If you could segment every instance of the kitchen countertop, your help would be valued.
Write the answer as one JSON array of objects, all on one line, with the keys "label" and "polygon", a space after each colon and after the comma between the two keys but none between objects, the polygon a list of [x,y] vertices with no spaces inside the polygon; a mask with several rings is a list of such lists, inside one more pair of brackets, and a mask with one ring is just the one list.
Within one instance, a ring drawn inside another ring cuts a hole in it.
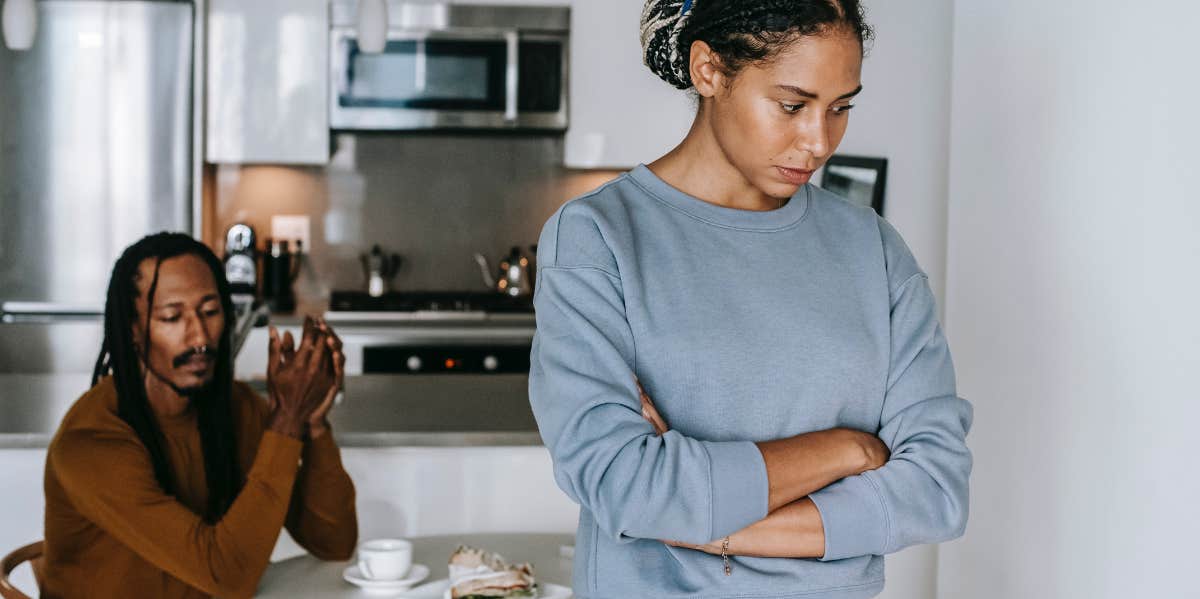
[{"label": "kitchen countertop", "polygon": [[387,311],[383,312],[353,311],[298,310],[290,313],[272,313],[269,317],[269,324],[279,327],[301,327],[306,314],[320,315],[334,327],[347,326],[385,326],[389,325],[406,326],[449,326],[466,324],[473,326],[523,327],[533,330],[537,321],[533,313],[496,313],[443,311],[439,312],[423,311]]},{"label": "kitchen countertop", "polygon": [[[529,446],[542,444],[527,398],[527,375],[443,376],[434,375],[376,375],[348,376],[345,385],[345,400],[333,410],[330,418],[336,439],[341,447],[464,446]],[[67,374],[0,374],[0,449],[46,447],[67,410],[89,386],[90,378],[86,373]],[[265,386],[263,382],[250,382],[260,393]]]}]

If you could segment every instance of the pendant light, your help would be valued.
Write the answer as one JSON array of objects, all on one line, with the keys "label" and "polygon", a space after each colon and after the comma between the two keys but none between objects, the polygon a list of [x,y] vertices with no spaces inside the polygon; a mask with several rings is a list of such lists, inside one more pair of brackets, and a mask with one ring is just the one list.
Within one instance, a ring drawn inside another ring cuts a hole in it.
[{"label": "pendant light", "polygon": [[374,54],[383,52],[387,41],[388,19],[388,12],[386,0],[358,0],[357,38],[358,46],[361,52]]},{"label": "pendant light", "polygon": [[3,8],[0,12],[0,19],[2,26],[3,36],[6,47],[12,50],[29,50],[32,46],[36,37],[37,25],[37,11],[35,0],[4,0]]}]

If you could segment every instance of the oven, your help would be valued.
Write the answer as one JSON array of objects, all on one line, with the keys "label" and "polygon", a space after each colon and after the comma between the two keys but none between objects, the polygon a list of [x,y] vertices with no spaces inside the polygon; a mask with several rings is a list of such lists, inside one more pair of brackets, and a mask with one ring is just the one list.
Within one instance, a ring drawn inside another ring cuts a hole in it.
[{"label": "oven", "polygon": [[500,378],[527,377],[530,366],[530,353],[536,326],[530,298],[515,298],[493,292],[415,292],[389,293],[376,297],[360,292],[334,291],[325,317],[338,331],[344,342],[348,374],[414,376]]}]

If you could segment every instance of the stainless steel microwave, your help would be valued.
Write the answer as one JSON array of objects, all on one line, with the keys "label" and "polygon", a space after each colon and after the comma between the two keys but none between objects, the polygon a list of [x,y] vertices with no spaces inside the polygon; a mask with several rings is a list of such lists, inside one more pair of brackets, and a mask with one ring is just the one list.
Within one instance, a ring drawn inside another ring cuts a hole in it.
[{"label": "stainless steel microwave", "polygon": [[331,128],[339,130],[495,129],[566,130],[568,123],[568,63],[570,11],[566,6],[516,6],[408,3],[397,0],[388,1],[387,41],[383,53],[361,53],[357,43],[357,1],[337,0],[331,6],[329,107]]}]

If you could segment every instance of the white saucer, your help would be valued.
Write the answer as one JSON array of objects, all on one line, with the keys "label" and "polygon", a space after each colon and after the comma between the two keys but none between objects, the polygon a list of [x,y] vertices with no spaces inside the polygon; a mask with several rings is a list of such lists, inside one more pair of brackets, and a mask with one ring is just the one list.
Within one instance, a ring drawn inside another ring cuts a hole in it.
[{"label": "white saucer", "polygon": [[403,578],[392,580],[381,580],[369,579],[363,576],[356,563],[346,568],[343,572],[343,579],[369,592],[390,593],[406,590],[429,576],[430,570],[427,566],[420,564],[413,564],[407,575]]}]

